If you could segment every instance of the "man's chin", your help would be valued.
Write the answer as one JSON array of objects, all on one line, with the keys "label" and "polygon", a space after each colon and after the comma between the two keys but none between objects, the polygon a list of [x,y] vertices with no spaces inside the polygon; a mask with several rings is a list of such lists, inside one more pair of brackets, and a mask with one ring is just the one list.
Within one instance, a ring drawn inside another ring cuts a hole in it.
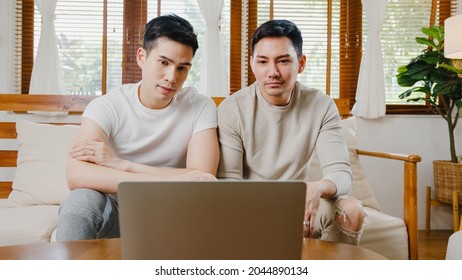
[{"label": "man's chin", "polygon": [[170,99],[174,97],[177,92],[178,91],[171,91],[161,90],[163,89],[156,91],[158,92],[157,95],[162,98],[165,99]]},{"label": "man's chin", "polygon": [[278,87],[272,87],[268,88],[268,86],[265,90],[265,93],[270,96],[279,96],[283,95],[284,91],[283,92],[282,88]]}]

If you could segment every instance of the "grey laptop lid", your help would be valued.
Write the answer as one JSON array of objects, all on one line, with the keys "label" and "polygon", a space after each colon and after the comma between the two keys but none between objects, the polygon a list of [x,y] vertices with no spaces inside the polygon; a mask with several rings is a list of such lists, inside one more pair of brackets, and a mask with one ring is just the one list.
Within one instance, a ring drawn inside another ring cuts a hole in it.
[{"label": "grey laptop lid", "polygon": [[304,182],[296,181],[217,181],[213,182],[122,182],[118,188],[122,259],[151,259],[174,260],[235,259],[239,260],[252,259],[301,259],[302,237],[306,186]]}]

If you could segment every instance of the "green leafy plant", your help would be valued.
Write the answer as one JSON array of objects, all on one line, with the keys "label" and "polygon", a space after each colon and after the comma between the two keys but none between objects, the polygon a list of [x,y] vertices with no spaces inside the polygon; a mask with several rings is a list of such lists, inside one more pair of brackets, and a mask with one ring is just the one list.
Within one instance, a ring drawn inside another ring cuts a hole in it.
[{"label": "green leafy plant", "polygon": [[411,87],[403,92],[399,97],[408,101],[424,101],[428,104],[447,122],[450,144],[450,153],[452,162],[457,162],[457,157],[455,145],[454,131],[458,122],[460,110],[462,107],[462,79],[460,76],[461,71],[453,65],[451,60],[444,57],[444,28],[440,26],[432,26],[434,27],[421,29],[424,34],[430,38],[416,37],[416,42],[427,46],[420,55],[412,59],[409,63],[398,68],[397,81],[401,87]]}]

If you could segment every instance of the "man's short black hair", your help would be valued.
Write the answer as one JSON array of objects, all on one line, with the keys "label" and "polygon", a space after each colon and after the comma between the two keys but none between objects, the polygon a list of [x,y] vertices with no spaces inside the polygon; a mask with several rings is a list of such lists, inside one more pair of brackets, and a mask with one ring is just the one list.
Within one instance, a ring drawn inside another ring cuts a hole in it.
[{"label": "man's short black hair", "polygon": [[197,34],[195,33],[192,25],[188,21],[177,15],[173,14],[169,14],[160,16],[154,18],[145,25],[144,37],[143,42],[143,47],[146,51],[148,56],[152,49],[156,46],[157,39],[164,37],[187,46],[191,47],[193,51],[193,55],[195,54],[198,48]]},{"label": "man's short black hair", "polygon": [[252,37],[251,44],[251,51],[253,56],[254,46],[262,39],[268,37],[286,37],[290,39],[296,51],[298,58],[302,57],[303,49],[303,39],[301,33],[299,29],[293,22],[286,20],[271,20],[264,23],[257,28]]}]

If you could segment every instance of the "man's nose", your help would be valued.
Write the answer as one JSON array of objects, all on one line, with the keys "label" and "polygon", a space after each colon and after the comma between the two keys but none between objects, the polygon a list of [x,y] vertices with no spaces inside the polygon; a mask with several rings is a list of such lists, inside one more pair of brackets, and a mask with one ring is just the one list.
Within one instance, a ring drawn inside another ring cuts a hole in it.
[{"label": "man's nose", "polygon": [[165,72],[164,79],[165,77],[165,80],[171,83],[174,83],[176,78],[176,69],[173,67],[169,67]]},{"label": "man's nose", "polygon": [[268,72],[269,77],[278,77],[279,75],[279,70],[276,63],[270,63],[269,65],[270,69],[269,67],[269,74]]}]

